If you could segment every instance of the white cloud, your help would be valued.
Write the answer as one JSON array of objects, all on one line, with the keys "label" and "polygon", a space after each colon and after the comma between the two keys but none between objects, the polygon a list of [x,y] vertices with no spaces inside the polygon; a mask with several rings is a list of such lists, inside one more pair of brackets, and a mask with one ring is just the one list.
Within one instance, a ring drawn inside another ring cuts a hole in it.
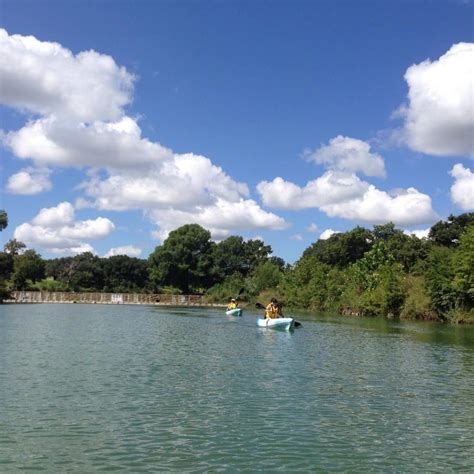
[{"label": "white cloud", "polygon": [[450,172],[451,176],[456,179],[451,188],[451,199],[453,203],[463,210],[466,211],[474,210],[474,173],[468,168],[464,168],[463,164],[455,164]]},{"label": "white cloud", "polygon": [[24,159],[33,159],[39,166],[50,165],[61,167],[76,166],[104,167],[115,169],[133,169],[156,165],[172,157],[172,152],[158,143],[154,143],[141,137],[141,130],[135,120],[129,117],[122,117],[118,122],[104,122],[98,121],[88,124],[69,122],[50,116],[29,123],[18,131],[9,132],[4,139],[5,143],[17,157]]},{"label": "white cloud", "polygon": [[257,186],[257,190],[261,196],[264,203],[268,206],[283,209],[300,209],[318,207],[345,201],[363,195],[369,187],[368,183],[362,181],[354,174],[335,171],[327,171],[321,176],[314,180],[308,182],[305,187],[300,187],[293,183],[286,181],[280,177],[275,178],[272,182],[262,181]]},{"label": "white cloud", "polygon": [[291,241],[292,240],[299,241],[303,241],[303,238],[301,234],[294,234],[289,237]]},{"label": "white cloud", "polygon": [[227,237],[233,231],[238,230],[251,230],[260,228],[278,230],[286,228],[287,225],[284,219],[272,213],[262,210],[256,202],[250,199],[241,199],[235,202],[230,202],[219,198],[215,203],[209,206],[197,206],[189,211],[169,208],[157,210],[151,210],[148,214],[153,222],[160,227],[159,231],[154,233],[153,236],[162,240],[165,239],[170,231],[182,225],[189,223],[195,223],[200,225],[209,230],[213,238],[218,239]]},{"label": "white cloud", "polygon": [[48,208],[42,208],[36,217],[31,221],[35,225],[45,227],[56,227],[63,226],[70,223],[74,220],[74,208],[70,203],[65,201],[61,203],[54,207]]},{"label": "white cloud", "polygon": [[386,175],[384,162],[382,157],[375,153],[371,153],[369,144],[361,140],[348,137],[344,137],[340,135],[330,140],[329,145],[322,146],[318,149],[312,152],[307,150],[303,155],[309,160],[324,165],[328,169],[351,172],[352,173],[361,172],[368,176],[384,177]]},{"label": "white cloud", "polygon": [[437,156],[474,156],[474,43],[459,43],[454,45],[443,55],[439,59],[434,61],[426,60],[419,64],[413,65],[406,70],[405,77],[409,88],[407,105],[400,108],[398,114],[405,117],[405,131],[407,143],[413,150]]},{"label": "white cloud", "polygon": [[142,249],[132,245],[128,245],[124,246],[116,247],[110,249],[104,256],[104,257],[108,258],[108,257],[120,255],[127,255],[131,257],[138,257],[142,254]]},{"label": "white cloud", "polygon": [[29,223],[24,223],[15,228],[14,237],[32,247],[39,247],[54,253],[80,253],[83,251],[93,251],[93,248],[85,240],[89,240],[102,239],[109,235],[115,228],[114,224],[107,218],[99,217],[92,220],[74,221],[74,210],[71,204],[67,202],[64,202],[55,207],[49,208],[43,208],[33,220]]},{"label": "white cloud", "polygon": [[94,198],[96,208],[112,210],[167,208],[171,206],[185,209],[198,205],[211,205],[218,197],[230,201],[238,201],[241,196],[248,196],[249,192],[247,186],[243,183],[237,183],[205,157],[192,154],[175,155],[160,167],[151,168],[146,174],[136,173],[114,173],[104,180],[94,176],[82,185],[87,195]]},{"label": "white cloud", "polygon": [[326,240],[334,234],[339,233],[341,232],[337,231],[336,231],[332,229],[326,229],[320,234],[319,239],[322,240]]},{"label": "white cloud", "polygon": [[308,225],[305,230],[308,232],[313,233],[314,233],[318,232],[319,228],[316,223],[312,223]]},{"label": "white cloud", "polygon": [[410,230],[404,230],[404,233],[407,235],[414,235],[418,238],[420,239],[427,238],[429,234],[430,228],[426,228],[428,229]]},{"label": "white cloud", "polygon": [[115,120],[121,117],[124,106],[131,102],[134,77],[122,67],[117,66],[112,57],[92,51],[86,51],[75,55],[69,50],[56,43],[39,41],[32,36],[10,35],[4,29],[0,29],[0,75],[2,79],[0,83],[0,102],[8,106],[26,110],[44,115],[52,115],[66,119],[73,119],[78,122],[91,122],[97,120]]},{"label": "white cloud", "polygon": [[23,169],[9,177],[7,184],[7,190],[13,194],[32,195],[47,191],[52,188],[52,184],[49,178],[51,171],[47,169],[41,169],[28,167],[28,168]]},{"label": "white cloud", "polygon": [[338,217],[353,220],[361,221],[373,224],[385,223],[391,221],[396,224],[402,226],[407,226],[431,223],[438,219],[438,217],[432,208],[431,199],[428,195],[421,193],[413,187],[406,190],[397,190],[393,196],[370,185],[368,189],[363,196],[341,203],[322,206],[321,210],[331,217]]},{"label": "white cloud", "polygon": [[[283,228],[286,223],[282,218],[264,210],[254,201],[250,199],[247,185],[235,181],[205,157],[190,153],[178,154],[143,137],[137,120],[126,115],[124,107],[132,101],[134,76],[117,65],[111,57],[91,51],[74,54],[60,45],[18,35],[9,36],[6,31],[0,29],[0,41],[7,54],[0,64],[0,74],[5,77],[0,94],[0,102],[8,106],[40,114],[20,129],[3,134],[3,141],[18,158],[32,160],[39,166],[90,168],[89,177],[78,189],[87,195],[76,200],[78,206],[120,211],[131,209],[143,210],[160,228],[159,233],[163,235],[184,223],[197,222],[211,229],[214,235],[226,235],[232,230],[272,229]],[[87,223],[73,225],[65,234],[74,237],[86,231]],[[37,235],[32,230],[24,228],[24,232]],[[97,221],[93,227],[97,230],[100,226]]]}]

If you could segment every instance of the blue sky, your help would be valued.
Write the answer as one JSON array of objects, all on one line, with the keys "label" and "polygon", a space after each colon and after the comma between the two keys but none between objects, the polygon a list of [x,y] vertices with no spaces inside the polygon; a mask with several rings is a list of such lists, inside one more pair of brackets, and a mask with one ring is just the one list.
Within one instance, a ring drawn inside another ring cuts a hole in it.
[{"label": "blue sky", "polygon": [[250,239],[258,236],[273,246],[274,254],[293,262],[310,243],[331,233],[393,220],[402,229],[423,231],[440,218],[474,209],[473,140],[473,3],[464,1],[270,2],[33,1],[3,1],[1,7],[3,61],[0,67],[1,168],[2,190],[0,207],[7,209],[11,223],[1,236],[4,241],[16,236],[48,258],[92,249],[98,254],[125,253],[146,257],[169,231],[186,222],[197,222],[210,229],[217,240],[236,233]]}]

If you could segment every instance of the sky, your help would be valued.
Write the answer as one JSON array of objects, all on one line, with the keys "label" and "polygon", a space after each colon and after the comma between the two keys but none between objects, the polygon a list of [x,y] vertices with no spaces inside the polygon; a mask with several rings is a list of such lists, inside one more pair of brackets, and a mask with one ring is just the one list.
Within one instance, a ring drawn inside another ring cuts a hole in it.
[{"label": "sky", "polygon": [[10,226],[0,234],[3,243],[16,237],[48,259],[90,251],[102,256],[124,254],[146,258],[175,227],[194,222],[208,229],[216,242],[233,235],[262,239],[273,247],[273,254],[293,263],[312,242],[360,225],[367,228],[391,221],[406,232],[424,236],[433,222],[474,209],[474,7],[472,1],[202,1],[92,0],[88,1],[0,0],[0,208],[7,210]]}]

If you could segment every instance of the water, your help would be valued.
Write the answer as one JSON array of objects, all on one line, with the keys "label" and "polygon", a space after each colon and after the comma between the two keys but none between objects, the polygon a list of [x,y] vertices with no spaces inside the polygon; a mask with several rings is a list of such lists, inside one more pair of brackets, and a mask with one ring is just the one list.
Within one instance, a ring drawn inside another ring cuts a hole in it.
[{"label": "water", "polygon": [[85,472],[111,470],[135,472],[164,471],[335,471],[339,472],[474,471],[474,328],[318,316],[290,334],[255,327],[256,313],[232,320],[216,309],[86,305],[0,305],[0,472],[39,470],[51,472]]}]

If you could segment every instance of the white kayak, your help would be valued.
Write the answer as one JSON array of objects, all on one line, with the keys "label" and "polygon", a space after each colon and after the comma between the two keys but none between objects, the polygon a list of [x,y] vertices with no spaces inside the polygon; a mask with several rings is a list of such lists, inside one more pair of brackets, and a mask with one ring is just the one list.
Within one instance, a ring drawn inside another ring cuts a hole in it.
[{"label": "white kayak", "polygon": [[280,329],[285,330],[289,330],[294,329],[295,324],[295,320],[292,318],[288,318],[287,317],[283,318],[268,319],[258,318],[257,321],[257,326],[264,328]]},{"label": "white kayak", "polygon": [[242,312],[243,312],[242,308],[237,308],[230,310],[226,311],[226,315],[229,316],[234,316],[238,317],[242,316]]}]

